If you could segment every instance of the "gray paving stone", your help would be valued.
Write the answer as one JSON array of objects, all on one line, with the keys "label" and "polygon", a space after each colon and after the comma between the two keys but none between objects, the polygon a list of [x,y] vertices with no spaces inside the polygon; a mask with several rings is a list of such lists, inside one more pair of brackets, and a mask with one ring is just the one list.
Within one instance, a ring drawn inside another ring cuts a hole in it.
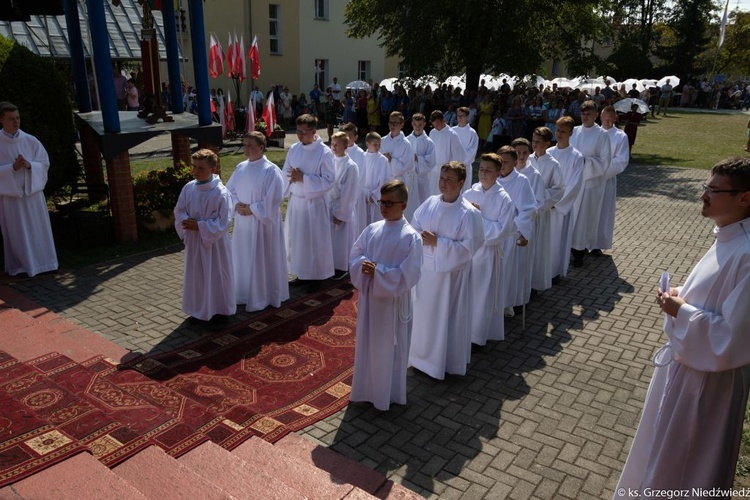
[{"label": "gray paving stone", "polygon": [[[309,438],[376,469],[429,498],[610,498],[629,448],[653,369],[650,358],[662,343],[661,316],[652,298],[660,271],[669,270],[675,283],[681,283],[712,242],[711,222],[701,218],[697,190],[708,174],[704,171],[632,165],[618,179],[618,204],[614,249],[597,258],[586,256],[584,269],[572,269],[560,284],[543,293],[528,306],[525,331],[518,316],[506,321],[506,340],[474,350],[467,376],[436,381],[414,370],[409,370],[407,406],[394,405],[390,412],[376,412],[367,405],[355,404],[303,431]],[[79,270],[14,283],[13,288],[50,310],[126,348],[138,352],[161,352],[182,346],[203,336],[204,329],[187,325],[180,307],[183,249],[176,247],[129,257]],[[254,315],[240,310],[233,321],[251,319]],[[293,287],[292,296],[302,297],[301,287]]]}]

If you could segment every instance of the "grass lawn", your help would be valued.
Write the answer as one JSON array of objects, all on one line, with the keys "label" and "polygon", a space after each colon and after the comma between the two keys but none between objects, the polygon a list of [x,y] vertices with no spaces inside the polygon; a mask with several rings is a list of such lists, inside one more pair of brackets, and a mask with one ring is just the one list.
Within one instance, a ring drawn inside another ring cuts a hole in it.
[{"label": "grass lawn", "polygon": [[749,114],[728,114],[682,111],[677,110],[666,117],[649,118],[639,129],[632,152],[632,162],[640,164],[673,166],[692,168],[709,169],[720,160],[732,156],[743,156],[747,154],[744,150],[747,139],[746,134]]}]

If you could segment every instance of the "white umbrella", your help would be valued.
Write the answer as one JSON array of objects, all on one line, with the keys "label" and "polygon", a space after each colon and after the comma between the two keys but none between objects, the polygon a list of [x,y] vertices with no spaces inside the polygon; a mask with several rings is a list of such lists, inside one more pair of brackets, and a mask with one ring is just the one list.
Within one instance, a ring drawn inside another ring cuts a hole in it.
[{"label": "white umbrella", "polygon": [[666,76],[658,81],[656,85],[660,87],[666,84],[668,79],[669,81],[670,79],[670,86],[671,84],[674,88],[675,87],[679,86],[680,82],[679,78],[673,75],[670,76]]},{"label": "white umbrella", "polygon": [[480,77],[480,82],[485,79],[485,84],[486,88],[491,90],[495,90],[499,89],[502,85],[502,79],[488,74],[482,74]]},{"label": "white umbrella", "polygon": [[558,77],[551,80],[550,85],[555,84],[557,84],[558,88],[572,88],[571,82],[569,79],[562,77]]},{"label": "white umbrella", "polygon": [[640,92],[642,92],[646,87],[639,80],[632,78],[628,79],[626,79],[623,83],[628,91],[632,89],[634,83],[636,85],[636,89]]},{"label": "white umbrella", "polygon": [[368,91],[371,90],[371,87],[367,82],[363,81],[353,81],[349,83],[348,83],[345,88],[347,89],[354,90],[364,90]]},{"label": "white umbrella", "polygon": [[466,87],[465,78],[465,74],[460,76],[452,76],[447,78],[443,83],[443,84],[464,90]]},{"label": "white umbrella", "polygon": [[432,75],[425,75],[419,78],[418,78],[413,81],[413,87],[424,87],[428,85],[431,87],[435,87],[441,84],[438,78]]},{"label": "white umbrella", "polygon": [[618,101],[614,104],[614,107],[617,112],[626,113],[631,111],[631,107],[633,104],[637,104],[638,108],[637,112],[640,114],[645,114],[649,111],[647,103],[642,100],[633,98],[626,98]]},{"label": "white umbrella", "polygon": [[651,79],[643,79],[639,82],[646,88],[652,87],[657,85],[657,80]]},{"label": "white umbrella", "polygon": [[390,78],[388,78],[383,80],[380,82],[380,86],[385,88],[385,89],[389,91],[393,91],[394,89],[395,84],[398,80],[398,78],[394,77]]}]

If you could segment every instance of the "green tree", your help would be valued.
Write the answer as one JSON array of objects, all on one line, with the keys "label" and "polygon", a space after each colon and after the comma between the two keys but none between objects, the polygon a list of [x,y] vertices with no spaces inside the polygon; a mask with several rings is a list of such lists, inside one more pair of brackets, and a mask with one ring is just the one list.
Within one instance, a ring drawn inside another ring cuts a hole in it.
[{"label": "green tree", "polygon": [[[710,74],[713,68],[715,74],[744,75],[750,74],[750,12],[735,11],[730,13],[723,43],[717,54],[718,40],[721,29],[717,23],[708,28],[711,37],[704,51],[696,59],[696,69],[705,74]],[[716,64],[714,69],[714,60]]]},{"label": "green tree", "polygon": [[68,93],[69,85],[50,60],[37,56],[27,49],[3,37],[0,37],[0,84],[0,101],[10,101],[19,107],[22,120],[22,129],[38,138],[49,152],[50,166],[45,192],[50,195],[75,181],[79,168],[75,153],[76,134],[72,106]]},{"label": "green tree", "polygon": [[678,73],[685,77],[696,76],[696,70],[695,66],[697,56],[705,50],[710,39],[710,23],[712,15],[716,8],[712,0],[677,0],[673,5],[673,11],[667,23],[667,35],[657,53],[665,63],[663,68],[666,73]]},{"label": "green tree", "polygon": [[356,38],[377,35],[388,56],[398,57],[412,78],[431,73],[440,78],[466,71],[468,88],[478,88],[480,73],[508,73],[518,75],[537,74],[545,60],[551,58],[565,60],[571,73],[580,74],[600,69],[602,61],[593,51],[591,42],[598,40],[604,31],[604,24],[597,6],[598,2],[590,0],[575,0],[563,2],[551,0],[518,0],[511,3],[500,0],[468,0],[461,2],[445,0],[353,0],[347,4],[345,13],[349,36]]}]

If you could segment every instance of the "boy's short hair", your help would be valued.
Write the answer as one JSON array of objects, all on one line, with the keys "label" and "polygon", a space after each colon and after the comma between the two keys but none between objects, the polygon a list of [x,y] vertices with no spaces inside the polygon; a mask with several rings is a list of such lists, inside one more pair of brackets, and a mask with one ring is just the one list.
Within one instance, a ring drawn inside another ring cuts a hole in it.
[{"label": "boy's short hair", "polygon": [[346,132],[340,131],[334,133],[331,137],[331,142],[338,140],[346,142],[348,145],[348,136]]},{"label": "boy's short hair", "polygon": [[581,112],[586,111],[592,111],[590,110],[597,111],[597,108],[598,110],[596,103],[592,100],[586,100],[581,104],[580,108]]},{"label": "boy's short hair", "polygon": [[370,133],[369,131],[365,137],[366,142],[371,142],[375,140],[379,141],[383,141],[381,136],[378,132],[372,131]]},{"label": "boy's short hair", "polygon": [[721,161],[714,165],[711,171],[712,174],[724,176],[728,178],[732,189],[736,189],[744,191],[750,191],[750,157],[731,157]]},{"label": "boy's short hair", "polygon": [[567,116],[567,115],[560,118],[556,121],[556,127],[568,127],[571,131],[575,127],[575,123],[574,119],[570,116]]},{"label": "boy's short hair", "polygon": [[402,124],[405,120],[403,113],[398,111],[394,111],[390,113],[389,119],[398,119]]},{"label": "boy's short hair", "polygon": [[498,155],[501,156],[505,154],[509,155],[512,157],[513,161],[517,161],[518,156],[516,151],[513,146],[508,145],[501,147],[497,152]]},{"label": "boy's short hair", "polygon": [[412,120],[415,121],[426,121],[426,119],[425,114],[417,112],[419,113],[414,113],[412,116]]},{"label": "boy's short hair", "polygon": [[317,124],[318,122],[316,117],[310,114],[303,114],[296,118],[296,125],[305,125],[317,128]]},{"label": "boy's short hair", "polygon": [[616,111],[614,107],[612,105],[608,105],[602,109],[600,113],[602,114],[606,112],[607,113],[611,113],[616,115]]},{"label": "boy's short hair", "polygon": [[381,196],[386,194],[391,193],[395,194],[399,201],[404,202],[408,202],[408,189],[403,181],[394,179],[386,182],[381,186],[380,191]]},{"label": "boy's short hair", "polygon": [[351,132],[356,133],[357,131],[357,127],[354,123],[348,122],[341,127],[341,131],[348,133]]},{"label": "boy's short hair", "polygon": [[459,181],[466,180],[466,169],[465,165],[461,162],[457,161],[451,161],[441,166],[440,172],[452,172],[456,174]]},{"label": "boy's short hair", "polygon": [[523,137],[518,137],[511,142],[511,146],[515,148],[515,147],[520,146],[526,146],[531,152],[531,144],[529,140]]},{"label": "boy's short hair", "polygon": [[498,171],[502,168],[502,158],[498,154],[494,153],[486,153],[481,155],[480,161],[493,163]]},{"label": "boy's short hair", "polygon": [[462,106],[456,110],[457,114],[459,112],[463,113],[467,115],[470,113],[470,109],[468,107]]},{"label": "boy's short hair", "polygon": [[553,140],[553,135],[551,130],[545,126],[541,126],[534,129],[533,134],[538,136],[545,142],[549,143]]},{"label": "boy's short hair", "polygon": [[0,102],[0,117],[1,117],[7,112],[11,112],[18,111],[18,107],[12,103],[8,101],[4,101]]},{"label": "boy's short hair", "polygon": [[200,161],[206,161],[214,169],[218,164],[218,157],[214,151],[204,148],[200,149],[191,155],[191,159],[193,162]]},{"label": "boy's short hair", "polygon": [[444,116],[441,110],[435,110],[433,111],[432,111],[429,118],[430,122],[431,123],[437,120],[442,121],[444,121]]},{"label": "boy's short hair", "polygon": [[243,142],[246,139],[250,139],[255,141],[257,145],[262,146],[266,150],[266,136],[262,133],[258,131],[251,131],[245,133],[242,137]]}]

